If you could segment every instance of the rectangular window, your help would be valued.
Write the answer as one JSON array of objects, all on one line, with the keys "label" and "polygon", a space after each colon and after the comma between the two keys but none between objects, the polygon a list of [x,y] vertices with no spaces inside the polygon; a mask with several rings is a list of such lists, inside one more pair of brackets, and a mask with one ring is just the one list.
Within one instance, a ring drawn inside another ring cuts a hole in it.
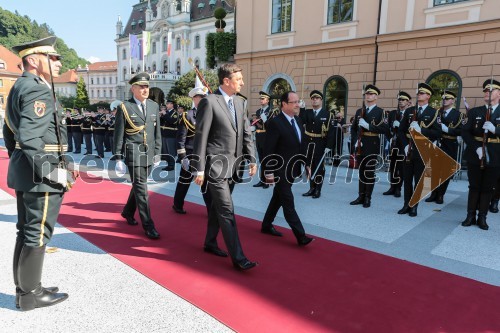
[{"label": "rectangular window", "polygon": [[5,63],[4,62],[0,62],[0,69],[5,69]]},{"label": "rectangular window", "polygon": [[156,54],[156,42],[153,42],[152,45],[152,54]]},{"label": "rectangular window", "polygon": [[0,87],[3,87],[3,79],[0,79]]},{"label": "rectangular window", "polygon": [[4,95],[0,95],[0,105],[3,105],[4,103]]},{"label": "rectangular window", "polygon": [[100,83],[100,79],[98,76],[97,81],[97,85],[101,84]]},{"label": "rectangular window", "polygon": [[291,31],[292,6],[292,0],[273,0],[272,5],[272,28],[271,33],[276,33],[287,32]]},{"label": "rectangular window", "polygon": [[112,90],[109,90],[109,97],[112,98],[113,97]]},{"label": "rectangular window", "polygon": [[354,0],[328,0],[328,24],[336,24],[345,22],[349,22],[353,20],[353,4]]},{"label": "rectangular window", "polygon": [[176,40],[176,50],[180,50],[181,48],[181,40],[182,39],[178,38]]},{"label": "rectangular window", "polygon": [[447,4],[456,3],[461,2],[468,1],[470,0],[434,0],[434,6],[437,6]]}]

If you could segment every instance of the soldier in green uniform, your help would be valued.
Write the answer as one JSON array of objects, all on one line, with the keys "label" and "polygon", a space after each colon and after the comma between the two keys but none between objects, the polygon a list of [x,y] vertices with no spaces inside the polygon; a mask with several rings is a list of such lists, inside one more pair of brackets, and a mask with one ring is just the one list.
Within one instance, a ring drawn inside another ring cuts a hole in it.
[{"label": "soldier in green uniform", "polygon": [[[463,125],[462,132],[462,136],[467,146],[464,155],[468,164],[468,170],[469,190],[467,208],[467,218],[462,222],[462,226],[466,227],[476,224],[480,228],[487,231],[489,227],[486,221],[486,219],[491,199],[500,174],[500,108],[498,107],[500,99],[500,81],[489,79],[483,83],[484,100],[487,105],[471,109],[468,113],[467,119]],[[478,212],[476,221],[476,210]]]},{"label": "soldier in green uniform", "polygon": [[[155,168],[160,163],[161,141],[159,106],[156,102],[148,99],[150,75],[146,73],[138,73],[129,82],[133,97],[119,106],[116,114],[114,136],[114,149],[117,155],[117,163],[116,168],[118,172],[124,173],[126,162],[132,183],[132,188],[127,202],[121,214],[130,226],[139,224],[134,218],[135,211],[138,209],[143,228],[147,237],[151,239],[158,239],[160,235],[155,228],[150,211],[147,184],[147,179],[154,164]],[[125,157],[121,155],[123,145]],[[125,164],[121,159],[125,158]]]},{"label": "soldier in green uniform", "polygon": [[7,124],[12,134],[8,145],[12,151],[7,178],[8,186],[16,190],[18,201],[18,222],[16,226],[18,231],[14,253],[14,279],[16,286],[16,298],[19,302],[19,307],[25,311],[56,304],[68,298],[67,294],[54,292],[57,288],[46,289],[41,286],[41,279],[46,245],[51,239],[64,194],[74,181],[74,174],[68,170],[68,166],[61,156],[67,148],[67,137],[65,123],[65,112],[56,100],[51,83],[53,77],[58,77],[61,66],[60,57],[53,47],[57,37],[48,37],[43,39],[13,47],[23,60],[24,73],[19,77],[9,93],[6,114]]},{"label": "soldier in green uniform", "polygon": [[[266,133],[266,129],[265,124],[268,120],[273,118],[277,113],[274,112],[274,110],[270,110],[269,102],[270,98],[270,95],[263,91],[259,91],[259,96],[261,108],[256,111],[257,120],[252,123],[256,128],[255,135],[255,140],[259,162],[260,163],[264,158],[264,154],[263,154],[265,142]],[[257,184],[253,185],[253,187],[260,187],[267,188],[270,186],[260,180]]]},{"label": "soldier in green uniform", "polygon": [[364,106],[356,111],[355,119],[351,128],[352,140],[354,143],[356,158],[360,162],[359,168],[358,198],[351,202],[350,205],[361,205],[365,208],[371,207],[371,198],[375,182],[375,170],[380,152],[380,134],[389,134],[389,128],[384,110],[376,105],[380,90],[375,86],[370,84],[365,87],[364,96]]},{"label": "soldier in green uniform", "polygon": [[424,163],[410,135],[410,129],[412,128],[426,137],[431,141],[438,140],[441,136],[442,131],[439,121],[439,111],[428,105],[430,98],[435,92],[427,83],[421,83],[418,85],[417,100],[417,105],[406,110],[400,125],[399,134],[403,145],[405,154],[404,171],[404,207],[398,211],[398,214],[407,214],[411,217],[416,217],[418,204],[409,208],[409,202],[420,179],[425,169]]}]

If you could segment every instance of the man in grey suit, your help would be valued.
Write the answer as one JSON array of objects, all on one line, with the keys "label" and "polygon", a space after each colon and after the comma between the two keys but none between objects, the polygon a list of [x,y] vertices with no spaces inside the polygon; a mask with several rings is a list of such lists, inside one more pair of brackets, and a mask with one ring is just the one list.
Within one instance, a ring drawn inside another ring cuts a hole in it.
[{"label": "man in grey suit", "polygon": [[240,66],[233,64],[224,64],[218,69],[219,87],[215,92],[200,101],[198,108],[193,154],[192,166],[196,173],[195,183],[201,185],[207,176],[208,190],[212,198],[204,250],[215,255],[224,257],[228,255],[218,247],[216,238],[220,227],[227,248],[235,268],[239,270],[247,270],[255,267],[256,263],[247,259],[243,252],[237,230],[231,193],[235,181],[239,180],[240,165],[246,160],[250,161],[249,176],[255,175],[257,168],[255,163],[254,150],[249,122],[246,116],[246,103],[238,94],[244,84]]},{"label": "man in grey suit", "polygon": [[[133,96],[130,100],[123,103],[118,107],[116,116],[114,138],[114,151],[118,152],[116,170],[123,175],[126,162],[132,182],[132,188],[127,202],[121,214],[127,221],[128,225],[136,225],[139,223],[133,218],[137,207],[146,236],[151,239],[158,239],[160,236],[155,227],[151,217],[148,196],[147,179],[152,165],[157,166],[160,160],[161,148],[161,137],[159,111],[159,105],[155,102],[148,99],[150,74],[144,73],[138,73],[129,82]],[[125,164],[121,152],[124,145]]]}]

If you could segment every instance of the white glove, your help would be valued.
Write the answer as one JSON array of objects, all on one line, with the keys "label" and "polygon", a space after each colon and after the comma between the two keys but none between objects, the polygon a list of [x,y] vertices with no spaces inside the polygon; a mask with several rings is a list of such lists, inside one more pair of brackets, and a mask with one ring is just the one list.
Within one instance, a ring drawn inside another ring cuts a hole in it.
[{"label": "white glove", "polygon": [[126,168],[125,164],[122,160],[118,160],[116,163],[115,169],[117,173],[118,176],[121,177],[125,174],[126,170]]},{"label": "white glove", "polygon": [[[357,139],[354,146],[356,149],[358,146],[358,141]],[[361,148],[363,145],[361,141],[359,141],[360,143]]]},{"label": "white glove", "polygon": [[188,158],[183,158],[181,161],[181,165],[184,170],[189,171],[189,168],[190,162]]},{"label": "white glove", "polygon": [[60,184],[64,187],[66,187],[68,183],[68,171],[65,169],[59,168],[55,168],[46,178],[53,182]]},{"label": "white glove", "polygon": [[367,122],[362,118],[360,118],[359,120],[359,124],[358,122],[359,126],[360,126],[366,129],[367,130],[369,130],[369,123]]},{"label": "white glove", "polygon": [[160,161],[155,162],[153,163],[153,167],[158,167],[160,165]]},{"label": "white glove", "polygon": [[299,103],[299,107],[301,108],[305,108],[306,106],[304,100],[300,100]]},{"label": "white glove", "polygon": [[495,126],[489,121],[488,121],[484,123],[483,128],[485,130],[485,134],[488,131],[494,134],[495,134]]},{"label": "white glove", "polygon": [[419,133],[421,133],[421,129],[417,121],[413,121],[410,125],[410,128],[412,128]]},{"label": "white glove", "polygon": [[480,147],[476,149],[476,152],[479,158],[479,160],[482,160],[483,156],[483,154],[482,147]]},{"label": "white glove", "polygon": [[325,148],[324,153],[327,154],[332,151],[331,150],[330,148],[329,148]]},{"label": "white glove", "polygon": [[263,122],[266,122],[267,120],[267,115],[266,117],[265,113],[261,113],[260,117]]},{"label": "white glove", "polygon": [[404,149],[405,154],[407,157],[409,149],[409,145],[406,145]]},{"label": "white glove", "polygon": [[463,140],[461,136],[457,136],[457,141],[459,145],[461,145]]},{"label": "white glove", "polygon": [[441,127],[443,132],[448,133],[449,131],[449,129],[445,124],[441,123]]},{"label": "white glove", "polygon": [[399,127],[400,126],[400,122],[396,120],[393,122],[393,128]]}]

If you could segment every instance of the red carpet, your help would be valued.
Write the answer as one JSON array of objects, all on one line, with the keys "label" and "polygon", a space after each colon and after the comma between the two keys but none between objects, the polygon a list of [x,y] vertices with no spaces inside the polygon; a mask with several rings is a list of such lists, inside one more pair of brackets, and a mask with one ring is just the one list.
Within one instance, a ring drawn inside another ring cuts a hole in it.
[{"label": "red carpet", "polygon": [[[236,272],[228,260],[203,253],[202,248],[206,224],[205,207],[186,203],[187,215],[179,216],[171,212],[172,198],[152,193],[150,197],[152,214],[162,238],[158,242],[146,239],[140,226],[128,226],[119,215],[131,187],[106,181],[100,184],[87,184],[80,182],[66,196],[59,220],[62,224],[102,249],[208,313],[235,330],[242,332],[486,332],[500,332],[500,288],[371,252],[322,239],[318,239],[306,248],[298,248],[290,230],[283,230],[286,236],[278,238],[260,234],[260,222],[239,216],[237,222],[244,249],[248,257],[261,263],[258,267],[248,272]],[[5,153],[0,153],[0,188],[6,190],[7,159]]]}]

